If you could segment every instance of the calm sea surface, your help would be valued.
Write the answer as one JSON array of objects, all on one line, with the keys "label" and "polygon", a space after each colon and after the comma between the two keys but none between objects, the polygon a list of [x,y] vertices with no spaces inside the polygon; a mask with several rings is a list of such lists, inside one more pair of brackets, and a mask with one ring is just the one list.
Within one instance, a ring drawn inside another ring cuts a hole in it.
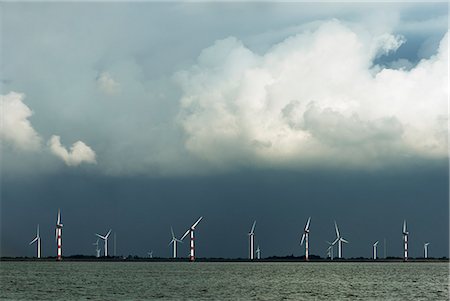
[{"label": "calm sea surface", "polygon": [[200,263],[163,263],[141,262],[131,263],[115,262],[0,262],[0,299],[13,300],[242,300],[448,300],[449,292],[449,263]]}]

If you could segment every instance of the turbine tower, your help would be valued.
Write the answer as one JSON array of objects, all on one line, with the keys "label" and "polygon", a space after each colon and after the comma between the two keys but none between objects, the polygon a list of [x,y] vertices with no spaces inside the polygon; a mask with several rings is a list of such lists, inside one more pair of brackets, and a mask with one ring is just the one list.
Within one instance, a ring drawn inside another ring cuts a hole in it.
[{"label": "turbine tower", "polygon": [[100,239],[104,240],[104,256],[107,257],[108,255],[108,238],[111,233],[112,229],[110,229],[105,236],[100,235],[96,233],[95,235],[99,237]]},{"label": "turbine tower", "polygon": [[407,227],[406,220],[404,220],[402,232],[403,236],[404,246],[404,261],[407,261],[408,257],[408,238],[409,232],[407,231]]},{"label": "turbine tower", "polygon": [[430,243],[428,242],[424,244],[424,258],[427,259],[428,257],[428,246]]},{"label": "turbine tower", "polygon": [[96,239],[98,240],[94,243],[93,244],[95,247],[96,245],[96,257],[99,258],[100,256],[100,251],[101,251],[99,247],[99,239]]},{"label": "turbine tower", "polygon": [[189,233],[190,235],[190,255],[189,257],[190,261],[194,261],[195,259],[195,249],[194,238],[194,234],[195,228],[202,219],[203,217],[201,216],[186,232],[181,238],[182,241]]},{"label": "turbine tower", "polygon": [[346,240],[340,235],[336,221],[335,222],[335,227],[337,239],[331,244],[334,245],[337,243],[338,243],[338,258],[341,259],[342,257],[342,243],[348,243],[348,241]]},{"label": "turbine tower", "polygon": [[259,259],[257,260],[261,259],[261,254],[260,256],[261,252],[259,245],[258,244],[256,251],[255,250],[256,255],[256,259]]},{"label": "turbine tower", "polygon": [[305,242],[305,260],[308,261],[309,259],[309,229],[311,217],[309,217],[307,221],[306,225],[304,229],[304,232],[302,236],[300,245],[303,245],[304,240]]},{"label": "turbine tower", "polygon": [[253,224],[250,232],[248,233],[249,237],[249,259],[252,260],[254,259],[254,232],[256,224],[256,219]]},{"label": "turbine tower", "polygon": [[376,260],[377,258],[377,246],[379,242],[380,241],[376,241],[373,245],[373,259]]},{"label": "turbine tower", "polygon": [[37,232],[36,237],[28,244],[30,245],[36,242],[37,242],[37,258],[41,258],[41,240],[39,230],[39,223],[37,226]]},{"label": "turbine tower", "polygon": [[61,216],[60,209],[58,209],[58,212],[56,226],[56,232],[55,230],[57,245],[57,260],[62,260],[62,231],[63,225],[61,222]]},{"label": "turbine tower", "polygon": [[182,240],[177,239],[174,234],[173,228],[171,227],[172,240],[170,241],[169,246],[172,244],[173,244],[173,258],[177,258],[177,244],[178,242],[182,243]]},{"label": "turbine tower", "polygon": [[153,250],[149,252],[147,252],[147,254],[151,260],[153,257]]}]

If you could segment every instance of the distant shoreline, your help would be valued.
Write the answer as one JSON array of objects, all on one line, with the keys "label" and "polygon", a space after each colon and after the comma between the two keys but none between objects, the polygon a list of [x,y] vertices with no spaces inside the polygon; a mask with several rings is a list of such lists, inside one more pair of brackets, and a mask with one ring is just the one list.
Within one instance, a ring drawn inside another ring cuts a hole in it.
[{"label": "distant shoreline", "polygon": [[[361,263],[394,263],[403,262],[402,258],[380,259],[375,260],[364,258],[334,259],[333,260],[327,259],[310,259],[308,262],[301,258],[290,258],[276,257],[274,258],[268,258],[252,260],[247,259],[235,258],[225,259],[227,258],[197,258],[194,262],[214,262],[218,263],[222,262],[239,263],[274,263],[278,262],[282,263],[286,263],[290,262],[295,263],[308,263],[306,262],[319,263],[354,262]],[[175,259],[171,258],[133,258],[113,257],[103,258],[70,256],[62,259],[62,261],[73,262],[161,262],[165,263],[170,262],[189,262],[189,258],[179,258]],[[1,257],[0,262],[51,262],[56,261],[56,257],[48,257],[39,259],[26,257]],[[449,263],[449,258],[431,258],[427,259],[421,258],[411,258],[406,262],[419,263]]]}]

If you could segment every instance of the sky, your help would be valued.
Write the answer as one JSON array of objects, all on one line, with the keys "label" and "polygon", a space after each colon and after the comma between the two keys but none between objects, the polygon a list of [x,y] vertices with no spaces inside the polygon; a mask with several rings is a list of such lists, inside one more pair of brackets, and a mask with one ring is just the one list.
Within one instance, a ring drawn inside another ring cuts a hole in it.
[{"label": "sky", "polygon": [[[430,241],[429,256],[449,256],[448,87],[448,3],[353,3],[249,2],[198,3],[117,2],[101,3],[11,2],[1,4],[0,110],[1,114],[1,256],[33,256],[36,248],[28,245],[40,224],[44,256],[55,256],[54,228],[57,210],[61,207],[63,228],[63,255],[95,255],[95,233],[105,234],[111,227],[117,238],[117,254],[145,256],[152,249],[155,256],[170,257],[171,225],[178,237],[200,216],[205,216],[196,231],[198,257],[248,257],[248,236],[253,220],[257,220],[255,237],[263,256],[304,255],[304,249],[299,244],[305,221],[311,216],[310,253],[324,257],[327,243],[335,239],[334,220],[348,244],[344,246],[344,257],[371,257],[372,244],[379,239],[381,254],[386,239],[387,256],[402,256],[402,222],[407,219],[411,257],[423,256],[423,244]],[[180,256],[188,256],[188,241],[178,247]]]}]

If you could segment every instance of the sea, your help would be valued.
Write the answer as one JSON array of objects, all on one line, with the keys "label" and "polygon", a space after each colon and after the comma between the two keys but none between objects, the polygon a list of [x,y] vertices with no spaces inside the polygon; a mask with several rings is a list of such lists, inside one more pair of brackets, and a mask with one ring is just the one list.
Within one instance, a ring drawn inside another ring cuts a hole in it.
[{"label": "sea", "polygon": [[382,263],[320,262],[274,262],[213,263],[209,262],[103,262],[33,262],[0,262],[0,300],[7,300],[403,300],[449,300],[449,262],[388,262]]}]

